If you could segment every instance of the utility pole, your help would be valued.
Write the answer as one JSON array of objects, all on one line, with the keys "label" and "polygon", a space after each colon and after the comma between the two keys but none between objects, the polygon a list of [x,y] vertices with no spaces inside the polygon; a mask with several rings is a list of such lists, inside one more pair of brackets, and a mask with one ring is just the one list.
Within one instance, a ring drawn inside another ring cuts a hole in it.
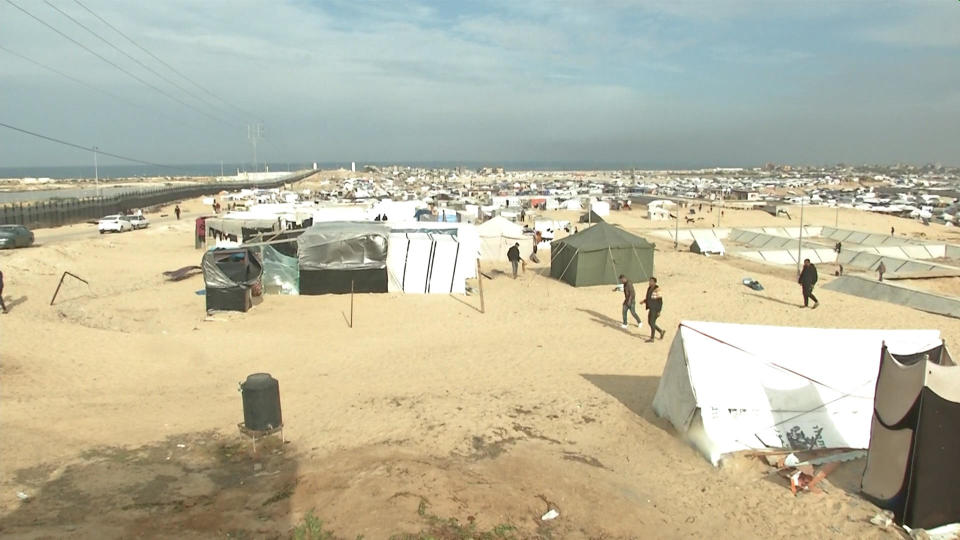
[{"label": "utility pole", "polygon": [[99,182],[98,163],[98,147],[94,145],[93,150],[94,156],[95,174],[95,178],[96,194],[99,198],[100,194]]},{"label": "utility pole", "polygon": [[675,203],[675,211],[676,215],[675,224],[674,247],[676,251],[678,248],[678,244],[679,224],[680,208],[679,203]]},{"label": "utility pole", "polygon": [[720,227],[721,220],[721,216],[723,212],[724,194],[724,189],[721,185],[720,194],[720,208],[717,214],[717,227]]},{"label": "utility pole", "polygon": [[258,140],[263,138],[263,124],[259,122],[255,124],[247,124],[247,132],[248,139],[251,142],[253,154],[253,167],[255,172],[258,171],[257,158],[257,144]]},{"label": "utility pole", "polygon": [[801,191],[801,203],[800,222],[800,226],[798,240],[797,270],[799,276],[802,261],[802,250],[804,211],[804,192]]}]

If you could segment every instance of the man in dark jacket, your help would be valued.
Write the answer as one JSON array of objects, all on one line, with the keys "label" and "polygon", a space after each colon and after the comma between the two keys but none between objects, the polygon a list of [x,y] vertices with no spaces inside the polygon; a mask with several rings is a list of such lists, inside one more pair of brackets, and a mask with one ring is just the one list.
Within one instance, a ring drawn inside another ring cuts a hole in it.
[{"label": "man in dark jacket", "polygon": [[819,304],[818,300],[813,293],[813,288],[819,278],[815,266],[811,263],[809,259],[805,259],[803,263],[803,268],[798,279],[798,283],[801,284],[804,303],[803,307],[808,307],[810,299],[814,301],[813,309],[817,308]]},{"label": "man in dark jacket", "polygon": [[511,264],[512,268],[513,278],[516,279],[517,277],[518,267],[521,259],[520,256],[519,243],[515,243],[512,247],[508,249],[507,257]]},{"label": "man in dark jacket", "polygon": [[4,286],[3,279],[3,274],[1,270],[0,272],[0,309],[2,309],[2,313],[7,313],[7,309],[3,300],[2,295]]},{"label": "man in dark jacket", "polygon": [[649,341],[654,341],[655,333],[659,333],[660,340],[664,338],[665,331],[656,324],[662,310],[663,305],[663,301],[658,283],[656,277],[650,277],[648,287],[645,298],[641,303],[645,305],[648,312],[648,323],[650,326],[651,335]]},{"label": "man in dark jacket", "polygon": [[638,328],[642,327],[642,322],[636,311],[636,295],[634,285],[622,273],[619,277],[624,295],[624,300],[622,306],[622,328],[626,329],[628,327],[627,322],[627,314],[630,312],[637,323]]}]

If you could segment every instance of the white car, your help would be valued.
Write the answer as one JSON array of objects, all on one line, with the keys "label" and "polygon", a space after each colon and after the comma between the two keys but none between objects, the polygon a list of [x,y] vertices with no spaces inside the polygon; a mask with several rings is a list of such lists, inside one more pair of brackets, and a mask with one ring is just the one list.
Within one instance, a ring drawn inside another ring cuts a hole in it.
[{"label": "white car", "polygon": [[101,218],[98,222],[98,229],[100,234],[104,234],[106,232],[119,232],[132,231],[134,227],[127,217],[129,216],[117,215],[112,215]]},{"label": "white car", "polygon": [[133,215],[129,216],[123,216],[130,222],[134,229],[144,229],[148,227],[150,222],[145,216],[141,215]]}]

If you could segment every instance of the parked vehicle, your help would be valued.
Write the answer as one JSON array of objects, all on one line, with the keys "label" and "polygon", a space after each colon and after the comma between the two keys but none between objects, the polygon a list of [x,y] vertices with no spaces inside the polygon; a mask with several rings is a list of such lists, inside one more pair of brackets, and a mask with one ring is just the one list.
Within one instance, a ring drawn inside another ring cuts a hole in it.
[{"label": "parked vehicle", "polygon": [[98,229],[101,235],[107,232],[124,232],[133,230],[133,225],[129,220],[129,216],[119,215],[110,215],[102,218],[98,221]]},{"label": "parked vehicle", "polygon": [[129,216],[124,216],[131,224],[134,229],[144,229],[148,227],[150,222],[145,216],[141,215],[131,215]]},{"label": "parked vehicle", "polygon": [[32,245],[35,239],[34,234],[26,227],[22,225],[0,225],[0,249],[10,249],[20,247],[26,247]]}]

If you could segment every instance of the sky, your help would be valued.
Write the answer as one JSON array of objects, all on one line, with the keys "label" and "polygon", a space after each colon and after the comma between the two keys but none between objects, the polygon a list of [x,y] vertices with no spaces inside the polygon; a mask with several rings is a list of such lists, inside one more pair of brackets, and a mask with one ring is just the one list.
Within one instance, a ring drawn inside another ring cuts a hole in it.
[{"label": "sky", "polygon": [[[753,166],[769,162],[819,165],[839,163],[960,163],[960,0],[646,0],[511,0],[428,2],[377,0],[162,0],[150,2],[103,0],[0,0],[0,122],[77,144],[161,164],[253,162],[247,124],[262,122],[264,138],[257,148],[259,161],[340,162],[589,163],[644,167]],[[0,167],[76,165],[90,161],[90,154],[0,127]],[[16,4],[102,57],[95,56],[16,8]],[[99,20],[94,13],[131,38],[149,55]],[[11,51],[69,76],[57,74],[15,56]],[[124,163],[104,156],[103,163]]]}]

